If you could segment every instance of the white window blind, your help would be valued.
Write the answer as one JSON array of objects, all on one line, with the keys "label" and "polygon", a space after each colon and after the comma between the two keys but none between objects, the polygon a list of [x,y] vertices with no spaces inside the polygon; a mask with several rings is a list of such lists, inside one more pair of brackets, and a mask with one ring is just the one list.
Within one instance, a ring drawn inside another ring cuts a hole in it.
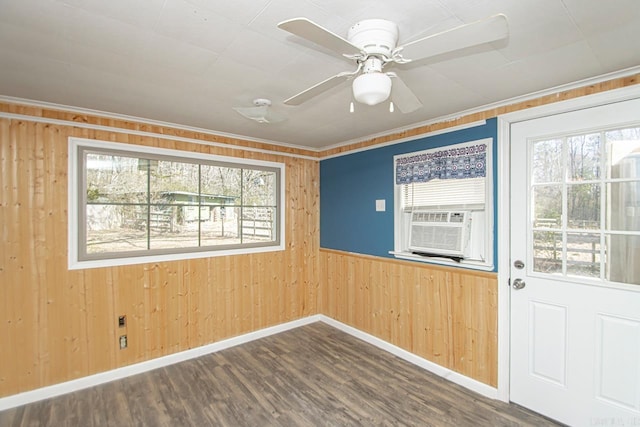
[{"label": "white window blind", "polygon": [[426,182],[418,182],[402,185],[402,209],[409,210],[416,208],[432,208],[456,206],[484,206],[486,197],[486,186],[485,177],[476,177],[478,178],[459,179],[441,180],[437,179]]}]

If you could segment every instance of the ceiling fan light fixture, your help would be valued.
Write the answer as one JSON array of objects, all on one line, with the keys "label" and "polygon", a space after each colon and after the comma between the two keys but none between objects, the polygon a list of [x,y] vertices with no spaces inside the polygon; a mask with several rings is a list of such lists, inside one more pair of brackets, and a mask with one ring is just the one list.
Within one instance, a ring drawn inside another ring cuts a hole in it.
[{"label": "ceiling fan light fixture", "polygon": [[481,20],[462,25],[422,37],[398,46],[399,27],[394,22],[383,19],[367,19],[354,24],[347,33],[347,39],[306,18],[300,17],[280,22],[278,27],[294,35],[333,51],[348,59],[355,61],[357,68],[354,72],[341,72],[283,101],[287,105],[299,105],[349,80],[354,79],[352,83],[353,96],[356,101],[370,106],[379,104],[389,98],[393,79],[393,99],[399,111],[405,114],[416,111],[424,105],[396,73],[382,71],[387,64],[402,64],[434,57],[451,52],[460,52],[467,48],[496,41],[509,36],[508,23],[505,15],[499,14]]},{"label": "ceiling fan light fixture", "polygon": [[371,106],[377,105],[389,98],[392,84],[390,77],[383,73],[378,72],[360,74],[353,82],[352,87],[355,100],[361,103]]}]

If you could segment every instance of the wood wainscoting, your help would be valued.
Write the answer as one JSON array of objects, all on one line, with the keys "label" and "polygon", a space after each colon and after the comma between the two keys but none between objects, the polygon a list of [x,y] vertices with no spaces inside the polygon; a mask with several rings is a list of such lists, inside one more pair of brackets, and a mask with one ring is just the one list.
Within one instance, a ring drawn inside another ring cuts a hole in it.
[{"label": "wood wainscoting", "polygon": [[[299,156],[269,151],[274,147],[253,145],[262,151],[208,144],[198,133],[159,128],[149,129],[146,125],[89,116],[68,115],[38,108],[0,103],[0,111],[21,116],[0,118],[0,226],[3,238],[0,248],[0,398],[145,361],[312,315],[317,314],[319,231],[319,163],[302,152]],[[286,247],[285,251],[69,271],[67,267],[67,198],[68,140],[69,136],[255,159],[282,162],[286,165]],[[129,348],[119,350],[118,338],[126,332]],[[126,315],[126,328],[118,328],[118,315]],[[157,136],[144,135],[152,130]]]},{"label": "wood wainscoting", "polygon": [[432,362],[493,387],[497,386],[497,274],[491,273],[362,255],[320,248],[321,292],[319,296],[320,313],[386,341]]}]

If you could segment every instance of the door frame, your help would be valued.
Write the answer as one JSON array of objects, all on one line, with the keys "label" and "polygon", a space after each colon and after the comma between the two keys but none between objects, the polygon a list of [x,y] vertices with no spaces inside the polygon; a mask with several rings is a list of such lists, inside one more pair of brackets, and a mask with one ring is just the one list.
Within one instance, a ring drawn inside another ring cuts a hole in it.
[{"label": "door frame", "polygon": [[510,289],[509,285],[510,267],[510,186],[511,182],[510,169],[510,153],[511,143],[510,126],[514,123],[578,110],[640,97],[640,83],[636,85],[607,91],[521,110],[498,116],[497,143],[498,148],[497,157],[498,178],[497,211],[498,216],[497,229],[498,238],[496,263],[498,274],[498,371],[497,398],[506,402],[510,402]]}]

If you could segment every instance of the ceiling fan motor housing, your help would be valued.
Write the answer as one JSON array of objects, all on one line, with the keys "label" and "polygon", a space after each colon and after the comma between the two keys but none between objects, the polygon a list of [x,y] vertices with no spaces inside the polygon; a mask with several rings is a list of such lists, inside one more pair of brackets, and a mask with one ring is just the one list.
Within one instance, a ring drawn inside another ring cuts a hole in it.
[{"label": "ceiling fan motor housing", "polygon": [[271,101],[268,99],[260,98],[258,98],[253,100],[254,105],[258,107],[267,106],[271,106]]},{"label": "ceiling fan motor housing", "polygon": [[393,22],[381,19],[367,19],[359,22],[350,27],[347,36],[348,41],[360,48],[369,55],[379,55],[387,58],[391,56],[391,52],[396,46],[398,39],[398,26]]}]

